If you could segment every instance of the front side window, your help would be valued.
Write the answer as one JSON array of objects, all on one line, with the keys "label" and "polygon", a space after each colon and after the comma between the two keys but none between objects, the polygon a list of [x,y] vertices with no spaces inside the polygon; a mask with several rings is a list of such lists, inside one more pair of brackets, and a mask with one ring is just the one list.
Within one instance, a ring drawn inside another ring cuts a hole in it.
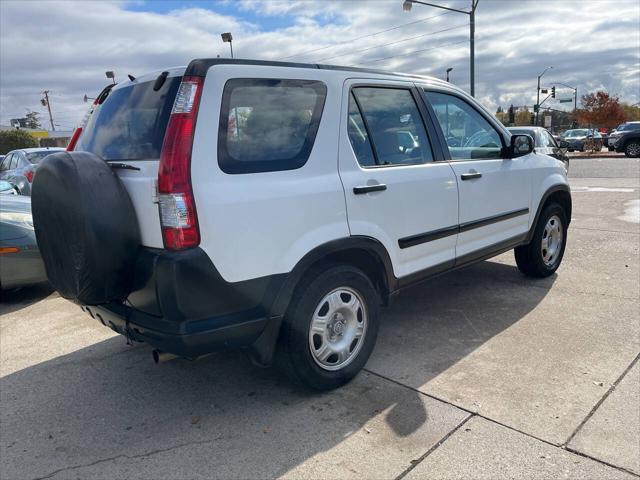
[{"label": "front side window", "polygon": [[296,169],[303,166],[310,155],[319,125],[326,96],[326,87],[322,82],[305,80],[261,79],[232,79],[227,82],[224,89],[220,117],[218,141],[218,159],[221,169],[227,173],[250,173]]},{"label": "front side window", "polygon": [[[353,89],[353,94],[364,120],[363,124],[371,138],[375,152],[375,160],[377,165],[415,165],[433,161],[433,155],[421,116],[410,90],[399,88],[365,87],[357,87]],[[369,166],[370,159],[363,160],[358,154],[354,146],[358,160],[362,166]]]},{"label": "front side window", "polygon": [[501,158],[503,145],[500,134],[476,109],[462,99],[452,95],[430,91],[425,91],[426,95],[435,113],[446,140],[452,160],[487,159]]}]

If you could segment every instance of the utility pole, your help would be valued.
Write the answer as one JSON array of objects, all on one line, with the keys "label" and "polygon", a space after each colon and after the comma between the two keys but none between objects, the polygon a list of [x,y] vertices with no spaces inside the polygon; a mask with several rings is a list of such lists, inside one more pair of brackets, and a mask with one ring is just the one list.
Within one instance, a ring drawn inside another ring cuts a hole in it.
[{"label": "utility pole", "polygon": [[51,110],[48,94],[50,90],[45,90],[43,93],[45,97],[41,101],[42,104],[47,106],[50,122],[52,131],[55,131],[55,128]]}]

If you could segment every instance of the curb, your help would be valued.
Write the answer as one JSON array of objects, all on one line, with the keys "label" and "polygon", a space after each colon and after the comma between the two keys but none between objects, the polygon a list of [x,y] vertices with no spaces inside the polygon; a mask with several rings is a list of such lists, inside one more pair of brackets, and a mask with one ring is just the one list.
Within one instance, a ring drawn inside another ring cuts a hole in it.
[{"label": "curb", "polygon": [[580,153],[576,154],[570,153],[567,154],[570,159],[578,159],[601,158],[626,158],[625,153],[602,152],[596,152],[591,154],[585,153]]}]

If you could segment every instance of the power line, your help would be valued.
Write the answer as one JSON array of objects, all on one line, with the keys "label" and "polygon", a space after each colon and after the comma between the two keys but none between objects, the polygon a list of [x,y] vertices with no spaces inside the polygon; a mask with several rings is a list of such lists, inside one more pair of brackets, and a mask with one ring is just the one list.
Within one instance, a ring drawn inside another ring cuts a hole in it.
[{"label": "power line", "polygon": [[397,25],[384,30],[379,31],[368,34],[358,37],[353,38],[348,40],[323,47],[318,48],[302,52],[277,59],[280,60],[285,60],[290,58],[302,56],[307,54],[312,53],[347,44],[360,39],[367,38],[398,29],[407,26],[419,23],[435,18],[450,14],[452,12],[445,12],[440,14],[427,17],[403,24]]},{"label": "power line", "polygon": [[402,54],[394,55],[364,62],[356,65],[364,65],[394,58],[402,57],[412,55],[416,53],[419,53],[433,50],[444,47],[451,46],[459,44],[469,42],[465,39],[457,42],[447,43],[424,49],[416,50]]},{"label": "power line", "polygon": [[466,23],[465,25],[461,25],[423,34],[383,44],[377,45],[363,49],[350,52],[320,59],[316,63],[341,57],[363,52],[378,48],[384,47],[401,43],[412,40],[445,32],[464,27],[467,27]]}]

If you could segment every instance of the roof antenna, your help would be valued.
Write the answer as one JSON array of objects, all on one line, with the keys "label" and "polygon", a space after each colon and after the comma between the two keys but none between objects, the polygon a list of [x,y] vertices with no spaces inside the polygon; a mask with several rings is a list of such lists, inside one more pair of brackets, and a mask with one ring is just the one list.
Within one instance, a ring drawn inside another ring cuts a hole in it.
[{"label": "roof antenna", "polygon": [[134,81],[135,79],[135,77],[133,75],[129,74],[127,75],[130,80],[130,81]]}]

